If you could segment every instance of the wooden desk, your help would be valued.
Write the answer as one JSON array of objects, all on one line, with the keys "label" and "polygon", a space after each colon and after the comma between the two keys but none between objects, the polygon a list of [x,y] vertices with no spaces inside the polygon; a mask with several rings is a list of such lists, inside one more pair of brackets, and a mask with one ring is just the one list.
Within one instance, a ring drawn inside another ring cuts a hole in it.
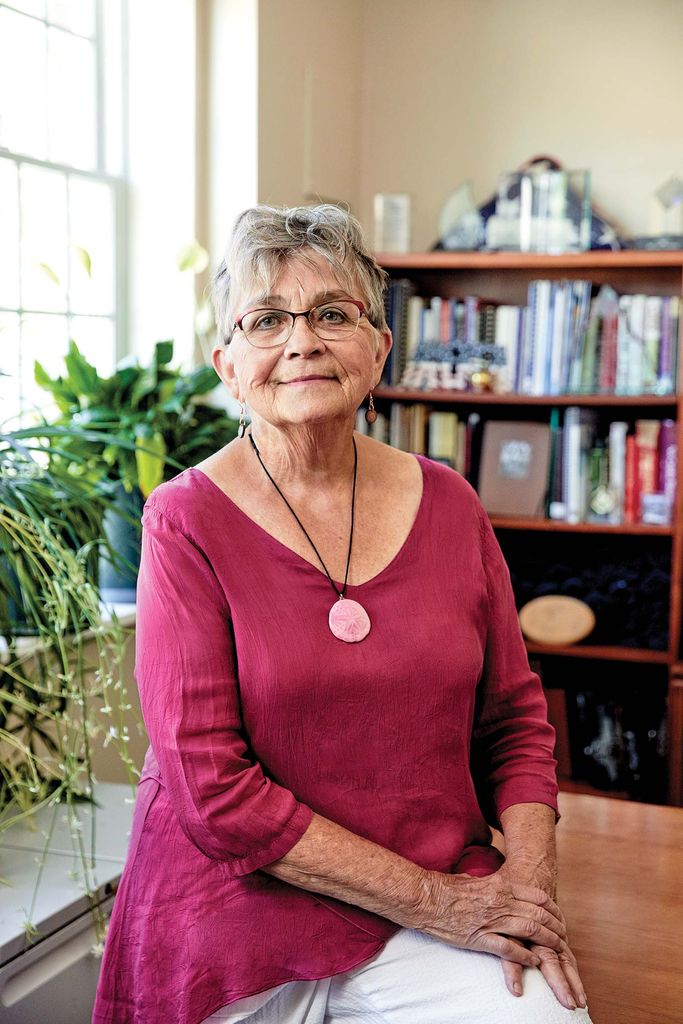
[{"label": "wooden desk", "polygon": [[560,870],[558,900],[567,920],[570,944],[576,954],[593,1024],[681,1024],[683,1020],[683,809],[628,802],[621,800],[562,792],[559,799],[561,818],[557,831]]}]

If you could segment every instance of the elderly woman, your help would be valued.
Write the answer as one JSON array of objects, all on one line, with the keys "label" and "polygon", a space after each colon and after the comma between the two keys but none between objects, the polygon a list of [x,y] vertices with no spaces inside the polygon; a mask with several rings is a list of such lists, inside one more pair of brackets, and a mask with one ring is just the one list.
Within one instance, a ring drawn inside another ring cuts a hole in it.
[{"label": "elderly woman", "polygon": [[[553,740],[539,678],[530,671],[504,559],[474,490],[453,470],[355,433],[356,411],[377,385],[392,342],[383,313],[384,274],[367,251],[356,220],[335,206],[290,209],[254,208],[241,216],[213,285],[220,341],[213,354],[215,369],[242,409],[240,435],[209,459],[159,487],[146,502],[138,595],[136,676],[151,744],[141,778],[128,857],[112,917],[94,1017],[96,1024],[198,1024],[202,1022],[406,1024],[547,1024],[590,1021],[563,917],[555,902],[556,785]],[[489,824],[503,828],[506,860],[493,845]]]}]

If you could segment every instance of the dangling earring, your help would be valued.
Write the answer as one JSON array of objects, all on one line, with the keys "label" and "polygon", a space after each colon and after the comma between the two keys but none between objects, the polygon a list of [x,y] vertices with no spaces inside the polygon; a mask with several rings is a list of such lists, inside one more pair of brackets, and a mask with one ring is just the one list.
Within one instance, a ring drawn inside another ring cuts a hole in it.
[{"label": "dangling earring", "polygon": [[372,390],[369,390],[369,396],[368,407],[365,413],[365,418],[368,424],[373,424],[376,420],[378,415],[375,409],[373,399]]},{"label": "dangling earring", "polygon": [[246,428],[245,411],[245,407],[244,402],[240,399],[240,412],[238,432],[238,437],[243,438],[245,435]]}]

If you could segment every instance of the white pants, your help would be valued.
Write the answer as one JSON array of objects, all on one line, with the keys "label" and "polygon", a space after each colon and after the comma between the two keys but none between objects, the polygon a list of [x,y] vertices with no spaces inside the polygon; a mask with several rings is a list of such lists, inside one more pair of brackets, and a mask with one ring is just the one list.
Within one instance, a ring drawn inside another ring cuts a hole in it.
[{"label": "white pants", "polygon": [[560,1005],[538,968],[524,968],[523,973],[523,996],[512,996],[505,985],[500,959],[494,955],[456,948],[416,931],[401,930],[389,939],[384,948],[374,958],[351,971],[316,981],[295,981],[228,1005],[205,1020],[204,1024],[342,1024],[512,1024],[592,1024],[587,1009],[571,1011]]}]

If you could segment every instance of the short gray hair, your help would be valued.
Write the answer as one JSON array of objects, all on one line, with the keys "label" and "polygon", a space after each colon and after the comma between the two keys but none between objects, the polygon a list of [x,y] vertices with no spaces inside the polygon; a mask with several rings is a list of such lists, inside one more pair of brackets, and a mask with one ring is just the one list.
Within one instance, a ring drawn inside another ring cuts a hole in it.
[{"label": "short gray hair", "polygon": [[327,261],[340,282],[351,291],[357,284],[363,290],[362,298],[367,304],[369,322],[379,329],[386,328],[384,296],[389,276],[375,261],[366,244],[360,224],[351,214],[336,205],[323,204],[318,206],[275,207],[260,205],[246,210],[237,218],[224,258],[212,276],[211,291],[219,338],[227,344],[232,336],[231,303],[239,290],[258,284],[267,294],[283,266],[295,258],[309,262],[314,255],[320,255]]}]

